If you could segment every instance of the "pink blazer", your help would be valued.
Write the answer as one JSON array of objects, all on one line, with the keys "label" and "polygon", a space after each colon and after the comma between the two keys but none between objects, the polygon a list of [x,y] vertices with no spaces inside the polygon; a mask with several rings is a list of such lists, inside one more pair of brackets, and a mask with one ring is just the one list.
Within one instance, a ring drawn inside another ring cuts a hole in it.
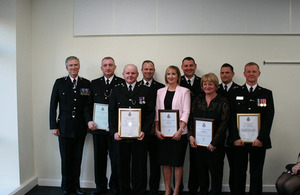
[{"label": "pink blazer", "polygon": [[[188,122],[190,111],[191,99],[190,94],[190,90],[184,87],[178,86],[177,85],[175,92],[172,102],[172,109],[177,110],[179,110],[179,119],[187,124]],[[157,91],[156,108],[156,114],[155,121],[159,121],[159,117],[158,112],[159,109],[165,109],[164,106],[164,100],[167,92],[168,86],[163,88],[162,88]],[[186,134],[187,132],[187,125],[185,126],[183,134]]]}]

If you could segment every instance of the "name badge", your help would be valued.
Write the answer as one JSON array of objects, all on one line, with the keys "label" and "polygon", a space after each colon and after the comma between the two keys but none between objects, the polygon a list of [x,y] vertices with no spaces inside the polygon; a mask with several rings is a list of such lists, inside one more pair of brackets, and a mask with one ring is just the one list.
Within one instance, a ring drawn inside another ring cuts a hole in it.
[{"label": "name badge", "polygon": [[242,96],[238,96],[237,95],[236,100],[244,100],[244,97]]}]

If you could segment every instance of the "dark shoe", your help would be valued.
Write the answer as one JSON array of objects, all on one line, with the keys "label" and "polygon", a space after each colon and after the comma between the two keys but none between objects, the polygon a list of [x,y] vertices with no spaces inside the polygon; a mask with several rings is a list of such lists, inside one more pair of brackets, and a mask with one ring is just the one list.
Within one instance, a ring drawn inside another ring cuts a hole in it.
[{"label": "dark shoe", "polygon": [[84,195],[86,193],[83,191],[79,188],[80,189],[76,189],[74,192],[75,194],[80,195]]},{"label": "dark shoe", "polygon": [[91,195],[102,195],[107,193],[107,189],[103,190],[98,190],[91,193]]},{"label": "dark shoe", "polygon": [[150,195],[160,195],[159,191],[157,190],[151,190],[150,193]]},{"label": "dark shoe", "polygon": [[63,195],[71,195],[71,193],[69,191],[65,190],[63,190]]},{"label": "dark shoe", "polygon": [[119,190],[115,189],[112,189],[110,190],[113,195],[119,195],[120,194]]}]

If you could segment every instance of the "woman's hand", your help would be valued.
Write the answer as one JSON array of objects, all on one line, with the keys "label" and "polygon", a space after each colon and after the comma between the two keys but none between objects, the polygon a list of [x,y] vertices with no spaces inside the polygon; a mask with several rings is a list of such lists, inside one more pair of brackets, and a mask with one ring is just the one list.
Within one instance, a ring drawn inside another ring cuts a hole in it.
[{"label": "woman's hand", "polygon": [[300,163],[297,163],[296,165],[292,167],[292,170],[294,174],[298,174],[297,173],[300,169]]},{"label": "woman's hand", "polygon": [[190,136],[190,144],[192,148],[197,148],[197,144],[195,138],[192,136]]},{"label": "woman's hand", "polygon": [[173,140],[180,140],[181,138],[182,132],[180,128],[172,137]]},{"label": "woman's hand", "polygon": [[165,139],[163,134],[157,129],[155,130],[157,138],[160,140],[161,140]]},{"label": "woman's hand", "polygon": [[212,153],[215,149],[216,151],[216,149],[217,148],[212,145],[210,143],[207,147],[207,149],[211,151]]}]

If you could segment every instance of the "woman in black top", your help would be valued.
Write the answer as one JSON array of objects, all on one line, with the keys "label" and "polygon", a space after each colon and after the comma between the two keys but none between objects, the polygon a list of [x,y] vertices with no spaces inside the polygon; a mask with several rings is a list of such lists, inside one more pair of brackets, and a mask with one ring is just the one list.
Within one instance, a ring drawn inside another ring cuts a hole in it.
[{"label": "woman in black top", "polygon": [[299,152],[298,159],[298,160],[296,164],[290,164],[286,165],[286,169],[277,180],[276,182],[276,186],[277,190],[280,195],[300,195],[300,154]]},{"label": "woman in black top", "polygon": [[[223,171],[224,158],[225,154],[224,145],[225,135],[225,131],[227,127],[229,118],[229,105],[225,97],[217,94],[216,91],[219,85],[218,79],[216,75],[212,73],[204,74],[201,80],[201,86],[204,92],[204,94],[197,97],[193,99],[192,106],[189,123],[189,135],[191,147],[196,148],[195,152],[192,153],[191,159],[195,160],[197,165],[196,170],[191,170],[197,172],[198,178],[196,178],[200,187],[200,194],[208,194],[209,187],[210,183],[209,178],[209,172],[211,175],[211,187],[210,194],[213,195],[217,194],[221,194]],[[208,146],[199,146],[195,138],[195,125],[194,118],[213,119],[213,137]],[[197,190],[195,191],[190,191],[191,194],[196,194]]]}]

